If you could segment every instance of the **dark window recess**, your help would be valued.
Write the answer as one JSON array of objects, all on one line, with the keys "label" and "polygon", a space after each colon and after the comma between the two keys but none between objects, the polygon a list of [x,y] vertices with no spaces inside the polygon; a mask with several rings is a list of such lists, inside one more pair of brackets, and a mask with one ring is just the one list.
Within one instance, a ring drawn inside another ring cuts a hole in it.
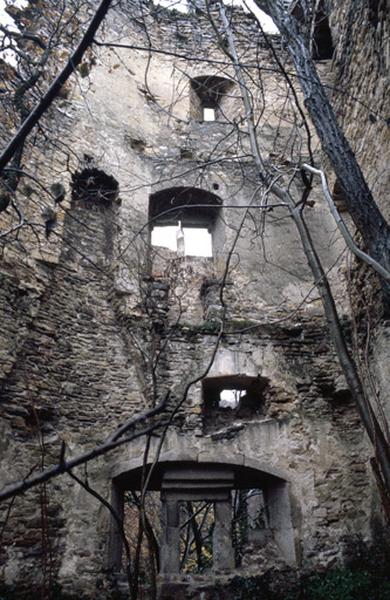
[{"label": "dark window recess", "polygon": [[315,21],[314,34],[312,42],[312,58],[315,60],[328,60],[332,58],[334,50],[331,32],[327,15],[320,9],[315,16]]},{"label": "dark window recess", "polygon": [[90,208],[94,207],[107,208],[111,206],[114,202],[118,202],[118,183],[113,177],[108,175],[102,171],[94,168],[88,168],[80,172],[76,172],[72,177],[72,200],[78,204]]},{"label": "dark window recess", "polygon": [[[369,0],[368,3],[368,19],[372,26],[376,28],[379,22],[379,18],[380,10],[385,8],[384,7],[385,2],[380,0]],[[385,10],[383,10],[383,15],[386,15]]]},{"label": "dark window recess", "polygon": [[[319,1],[315,15],[310,17],[314,20],[314,28],[310,28],[311,40],[310,39],[312,58],[315,60],[330,60],[333,56],[334,49],[328,17],[328,13],[324,1]],[[292,14],[303,24],[308,23],[307,15],[307,11],[302,0],[299,0],[293,4],[291,10]]]},{"label": "dark window recess", "polygon": [[225,107],[228,93],[234,84],[231,80],[216,76],[200,76],[191,80],[192,96],[192,117],[202,121],[222,121],[226,120]]},{"label": "dark window recess", "polygon": [[268,381],[266,378],[242,376],[232,376],[228,377],[219,377],[206,379],[203,383],[204,413],[205,418],[223,414],[227,417],[232,416],[242,418],[249,418],[258,415],[264,414],[264,404],[265,398],[264,393],[268,385]]}]

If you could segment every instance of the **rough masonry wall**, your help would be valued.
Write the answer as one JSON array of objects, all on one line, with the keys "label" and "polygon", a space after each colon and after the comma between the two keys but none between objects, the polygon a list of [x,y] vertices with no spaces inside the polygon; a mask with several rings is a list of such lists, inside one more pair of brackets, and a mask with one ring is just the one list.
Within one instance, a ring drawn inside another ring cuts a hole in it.
[{"label": "rough masonry wall", "polygon": [[339,3],[333,12],[331,20],[337,43],[333,67],[335,75],[335,88],[334,97],[340,119],[378,204],[386,217],[389,218],[389,208],[386,200],[389,186],[388,160],[390,135],[389,130],[388,98],[389,94],[389,63],[388,42],[390,19],[385,1],[373,2],[363,0],[357,3],[349,1]]},{"label": "rough masonry wall", "polygon": [[[338,115],[376,201],[385,218],[390,219],[389,186],[390,134],[389,105],[388,100],[390,91],[388,38],[390,27],[390,15],[386,1],[374,2],[363,0],[359,2],[347,1],[335,4],[331,19],[332,29],[337,43],[333,66],[333,70],[335,77],[333,98]],[[362,291],[354,295],[355,312],[361,336],[359,343],[362,347],[366,344],[370,347],[369,362],[381,406],[385,413],[388,425],[390,417],[390,399],[388,382],[389,346],[389,329],[387,320],[382,318],[379,322],[382,311],[378,297],[378,282],[366,269],[362,268],[355,271],[357,288]]]},{"label": "rough masonry wall", "polygon": [[[186,384],[208,370],[226,304],[225,332],[208,376],[244,375],[264,378],[268,382],[261,416],[223,420],[206,427],[201,383],[191,388],[162,447],[165,459],[228,462],[277,469],[290,484],[298,564],[308,569],[344,561],[346,551],[359,537],[370,543],[377,502],[368,470],[366,441],[325,331],[319,300],[290,220],[281,207],[270,210],[262,237],[262,221],[254,211],[247,219],[234,249],[237,226],[258,185],[246,142],[229,123],[203,123],[192,120],[189,78],[211,72],[198,60],[187,60],[196,52],[197,59],[212,57],[219,75],[233,76],[224,54],[215,48],[213,33],[202,15],[187,17],[155,8],[145,16],[151,41],[178,56],[152,55],[145,83],[146,50],[99,47],[87,81],[78,81],[61,108],[61,130],[63,141],[73,147],[69,170],[60,153],[48,157],[68,188],[66,200],[58,209],[57,239],[44,239],[31,251],[32,240],[25,239],[29,259],[23,263],[16,243],[4,262],[6,326],[1,333],[3,349],[1,482],[6,483],[58,460],[63,440],[69,454],[77,454],[99,442],[127,418],[159,402],[170,389],[169,410],[181,399]],[[7,522],[1,574],[4,585],[23,597],[55,580],[63,591],[77,597],[104,597],[102,589],[109,549],[110,519],[106,509],[65,475],[15,500]],[[213,259],[180,258],[165,249],[150,248],[149,194],[175,186],[198,187],[222,198],[223,233]],[[282,165],[296,155],[287,120],[279,118],[285,98],[273,73],[264,72],[265,107],[259,133],[266,158]],[[343,248],[318,192],[314,194],[315,204],[307,218],[326,266],[340,298],[345,296],[337,259]],[[86,207],[70,192],[71,175],[93,167],[115,178],[119,186],[118,202],[105,209]],[[144,439],[93,462],[88,466],[89,482],[105,498],[110,499],[112,478],[142,464]],[[103,38],[137,46],[148,43],[139,8],[128,5],[109,15]],[[236,20],[247,30],[243,42],[249,62],[256,25],[239,12]],[[50,170],[40,160],[34,173],[50,184]],[[348,335],[348,308],[343,303],[343,324]],[[269,55],[260,44],[262,60],[268,65]],[[254,90],[257,104],[262,107],[262,92]],[[221,303],[221,280],[227,274]],[[237,123],[241,108],[235,97]],[[254,561],[251,572],[260,568]]]}]

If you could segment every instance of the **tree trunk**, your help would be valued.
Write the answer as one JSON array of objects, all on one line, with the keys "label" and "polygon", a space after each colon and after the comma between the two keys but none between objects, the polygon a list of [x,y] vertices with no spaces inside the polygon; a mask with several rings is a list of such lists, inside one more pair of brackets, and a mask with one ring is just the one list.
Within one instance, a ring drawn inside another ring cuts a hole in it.
[{"label": "tree trunk", "polygon": [[[296,226],[299,234],[308,264],[312,272],[316,287],[320,295],[329,332],[334,344],[340,364],[349,387],[352,397],[356,404],[364,427],[373,446],[380,467],[387,498],[390,498],[390,450],[386,438],[366,396],[352,356],[350,354],[340,324],[336,307],[327,277],[315,248],[308,229],[303,217],[301,207],[296,205],[290,195],[289,191],[274,183],[269,186],[270,191],[283,201],[288,208]],[[233,64],[244,102],[245,107],[251,106],[237,53],[235,47],[233,35],[222,4],[220,4],[220,14],[224,25]],[[256,133],[250,110],[246,119],[253,158],[261,180],[268,186],[268,179],[256,139]],[[340,130],[339,132],[347,145],[346,140]],[[355,160],[356,167],[360,170]]]},{"label": "tree trunk", "polygon": [[[318,76],[314,62],[311,57],[303,36],[300,32],[298,21],[291,15],[287,11],[279,0],[255,0],[256,4],[271,17],[278,28],[294,63],[298,79],[304,95],[304,102],[315,128],[323,149],[330,161],[344,193],[347,207],[351,216],[365,243],[370,255],[376,260],[388,271],[390,270],[390,228],[380,211],[365,180],[354,154],[339,124],[324,88]],[[390,284],[382,280],[382,288],[384,292],[386,307],[390,311]]]}]

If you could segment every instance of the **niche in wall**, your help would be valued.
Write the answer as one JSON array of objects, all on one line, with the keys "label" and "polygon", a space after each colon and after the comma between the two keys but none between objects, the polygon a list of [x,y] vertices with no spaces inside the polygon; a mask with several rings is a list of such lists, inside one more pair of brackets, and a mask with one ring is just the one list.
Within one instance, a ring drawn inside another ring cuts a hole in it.
[{"label": "niche in wall", "polygon": [[76,172],[72,177],[72,201],[78,205],[88,208],[110,208],[114,202],[118,200],[118,183],[114,178],[103,171],[95,168],[86,168],[80,172]]},{"label": "niche in wall", "polygon": [[103,171],[95,168],[87,168],[74,174],[71,182],[72,198],[71,208],[67,217],[66,237],[70,244],[66,251],[67,259],[80,261],[84,266],[104,263],[112,258],[115,237],[117,229],[116,223],[119,201],[118,195],[119,191],[119,184],[114,178]]},{"label": "niche in wall", "polygon": [[206,378],[203,382],[203,421],[206,430],[225,425],[236,419],[249,419],[255,417],[259,417],[265,414],[265,395],[269,382],[267,378],[253,377],[242,375],[233,375],[231,376],[214,377]]},{"label": "niche in wall", "polygon": [[221,121],[226,121],[234,117],[230,106],[231,102],[234,83],[229,79],[213,75],[199,76],[191,79],[191,117],[196,120],[204,122]]}]

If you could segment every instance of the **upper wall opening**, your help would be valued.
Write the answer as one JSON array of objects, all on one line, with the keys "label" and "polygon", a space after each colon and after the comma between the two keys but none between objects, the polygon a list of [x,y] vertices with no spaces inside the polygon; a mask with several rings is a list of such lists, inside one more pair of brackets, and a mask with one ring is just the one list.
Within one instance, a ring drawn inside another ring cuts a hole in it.
[{"label": "upper wall opening", "polygon": [[311,51],[313,60],[330,60],[333,56],[334,48],[329,24],[328,13],[324,0],[319,0],[315,9],[315,14],[308,14],[308,11],[302,0],[298,0],[292,3],[290,9],[293,15],[300,21],[306,23],[309,19],[312,22],[310,34]]},{"label": "upper wall opening", "polygon": [[312,43],[312,56],[314,60],[329,60],[333,58],[334,49],[331,32],[327,15],[322,8],[319,8],[315,16],[314,33]]},{"label": "upper wall opening", "polygon": [[205,419],[212,418],[216,418],[219,412],[233,412],[236,416],[246,418],[258,415],[263,414],[264,410],[264,391],[269,382],[266,378],[254,377],[243,375],[233,375],[229,376],[215,377],[206,378],[203,382],[204,414]]},{"label": "upper wall opening", "polygon": [[117,200],[118,194],[118,182],[111,176],[102,171],[95,168],[87,168],[80,172],[76,172],[72,177],[72,200],[77,203],[89,208],[95,207],[108,208]]},{"label": "upper wall opening", "polygon": [[191,118],[201,121],[225,121],[234,115],[229,115],[229,100],[234,83],[229,79],[213,75],[201,76],[196,77],[191,80]]}]

